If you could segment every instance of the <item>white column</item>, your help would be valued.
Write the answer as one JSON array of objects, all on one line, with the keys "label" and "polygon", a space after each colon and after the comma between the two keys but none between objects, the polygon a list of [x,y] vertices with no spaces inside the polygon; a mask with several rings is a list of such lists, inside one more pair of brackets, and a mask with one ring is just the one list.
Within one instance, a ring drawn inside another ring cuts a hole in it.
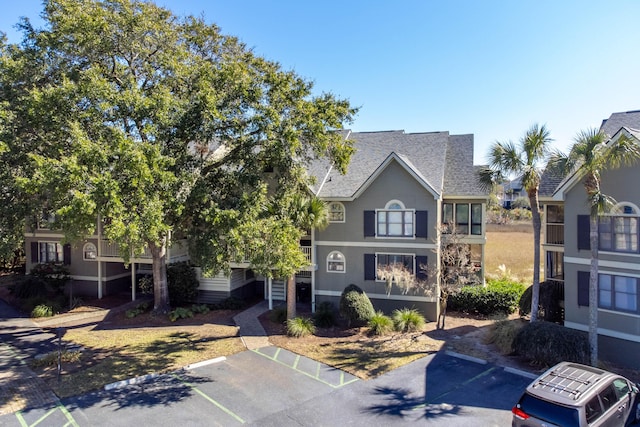
[{"label": "white column", "polygon": [[103,288],[102,283],[103,285],[102,278],[102,261],[98,261],[98,299],[102,299],[103,295]]},{"label": "white column", "polygon": [[269,304],[268,302],[269,310],[273,310],[272,290],[272,278],[270,277],[267,278],[268,288],[268,298]]},{"label": "white column", "polygon": [[311,228],[311,261],[312,265],[311,276],[311,307],[312,313],[315,313],[316,309],[315,281],[315,274],[318,267],[316,260],[316,251],[317,249],[315,243],[315,229]]},{"label": "white column", "polygon": [[131,265],[132,277],[131,275],[132,289],[131,293],[132,301],[136,300],[136,266],[135,262],[132,262]]}]

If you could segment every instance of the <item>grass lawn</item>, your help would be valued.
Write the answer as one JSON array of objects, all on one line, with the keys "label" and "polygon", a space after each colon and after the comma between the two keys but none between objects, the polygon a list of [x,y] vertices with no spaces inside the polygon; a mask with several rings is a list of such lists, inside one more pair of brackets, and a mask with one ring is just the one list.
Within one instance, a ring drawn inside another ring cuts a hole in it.
[{"label": "grass lawn", "polygon": [[[533,276],[533,252],[534,252],[532,227],[530,222],[506,225],[491,225],[487,227],[485,253],[485,264],[486,262],[485,274],[489,277],[501,275],[500,266],[504,265],[509,275],[514,279],[527,284],[531,284]],[[542,253],[541,254],[541,280],[543,280],[542,270],[543,266]]]},{"label": "grass lawn", "polygon": [[118,326],[112,323],[105,326],[85,328],[69,329],[64,336],[63,340],[83,346],[84,350],[77,355],[67,354],[62,364],[63,370],[60,383],[57,381],[56,358],[52,356],[50,361],[33,361],[32,366],[60,398],[80,394],[101,388],[106,384],[147,374],[172,371],[196,362],[239,352],[245,349],[237,333],[237,327],[228,325],[226,319],[221,324],[209,323],[211,318],[202,317],[199,324],[171,325],[152,326],[153,319],[147,321],[143,318],[150,315],[140,315],[140,325],[131,325],[131,319]]}]

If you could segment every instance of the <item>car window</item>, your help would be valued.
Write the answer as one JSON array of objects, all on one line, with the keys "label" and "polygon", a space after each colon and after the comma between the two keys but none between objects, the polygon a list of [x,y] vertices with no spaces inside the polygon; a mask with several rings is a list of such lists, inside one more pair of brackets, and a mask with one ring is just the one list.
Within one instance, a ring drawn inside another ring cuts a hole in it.
[{"label": "car window", "polygon": [[598,396],[594,396],[591,400],[586,403],[585,408],[585,413],[587,421],[590,424],[602,415],[603,411],[601,407],[600,402]]},{"label": "car window", "polygon": [[519,403],[521,409],[528,415],[553,424],[565,427],[578,427],[580,423],[579,420],[579,413],[577,408],[573,408],[567,407],[540,399],[526,393],[522,397]]},{"label": "car window", "polygon": [[618,378],[613,381],[613,387],[616,393],[618,400],[622,399],[624,397],[629,393],[630,389],[628,382],[624,379],[620,378]]},{"label": "car window", "polygon": [[606,411],[610,408],[617,402],[618,398],[614,389],[614,388],[610,385],[599,393],[600,397],[605,411]]}]

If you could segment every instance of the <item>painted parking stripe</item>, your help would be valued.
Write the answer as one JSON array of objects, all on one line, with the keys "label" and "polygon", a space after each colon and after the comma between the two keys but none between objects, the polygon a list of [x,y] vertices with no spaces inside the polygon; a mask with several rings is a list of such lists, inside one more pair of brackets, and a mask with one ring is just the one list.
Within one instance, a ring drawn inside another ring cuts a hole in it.
[{"label": "painted parking stripe", "polygon": [[194,385],[184,380],[177,375],[173,374],[173,375],[177,380],[191,388],[194,391],[211,403],[220,409],[228,415],[235,419],[242,424],[246,423],[242,418],[206,394],[199,389]]},{"label": "painted parking stripe", "polygon": [[79,426],[66,407],[59,403],[57,406],[51,409],[32,424],[28,424],[28,423],[24,418],[21,411],[16,412],[15,415],[19,422],[21,426],[26,427],[35,427],[58,410],[64,415],[67,421],[64,425],[65,427],[68,426],[79,427]]},{"label": "painted parking stripe", "polygon": [[[358,378],[347,373],[349,380],[345,382],[345,372],[313,360],[311,359],[303,358],[307,360],[315,363],[315,375],[299,368],[300,361],[304,359],[299,355],[295,355],[293,363],[288,363],[282,360],[283,359],[288,360],[295,354],[277,347],[273,355],[268,354],[260,350],[267,350],[268,352],[269,347],[266,347],[252,350],[251,351],[275,362],[290,368],[317,381],[336,389],[359,380]],[[339,377],[339,384],[334,384],[329,382],[321,378],[323,365],[330,369],[340,372]]]}]

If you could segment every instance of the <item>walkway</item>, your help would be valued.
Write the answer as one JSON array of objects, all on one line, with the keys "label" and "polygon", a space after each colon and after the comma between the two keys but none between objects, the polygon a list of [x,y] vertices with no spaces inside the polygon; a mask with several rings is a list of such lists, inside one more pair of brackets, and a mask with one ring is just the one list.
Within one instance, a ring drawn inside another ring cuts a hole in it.
[{"label": "walkway", "polygon": [[239,328],[239,334],[246,348],[252,350],[272,345],[269,342],[268,337],[258,318],[269,310],[268,305],[268,301],[265,300],[234,316],[234,321]]}]

